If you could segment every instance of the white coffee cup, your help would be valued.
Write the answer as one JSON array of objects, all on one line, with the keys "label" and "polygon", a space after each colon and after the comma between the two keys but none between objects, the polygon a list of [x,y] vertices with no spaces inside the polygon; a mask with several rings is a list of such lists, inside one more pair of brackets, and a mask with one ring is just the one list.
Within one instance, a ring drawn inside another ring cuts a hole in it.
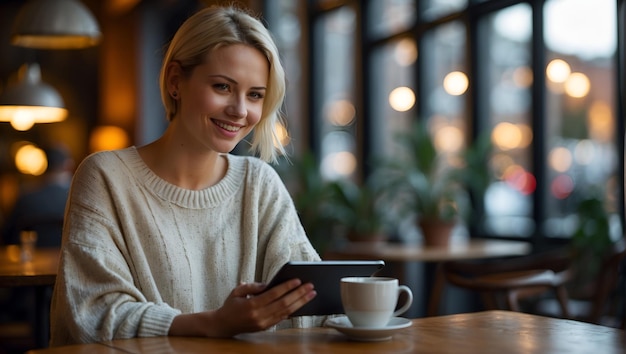
[{"label": "white coffee cup", "polygon": [[[343,307],[348,318],[354,327],[371,328],[383,328],[388,324],[392,317],[395,317],[407,311],[411,305],[413,300],[413,294],[409,287],[403,285],[399,285],[398,279],[386,277],[346,277],[341,279],[340,288]],[[399,297],[402,292],[407,293],[407,299],[405,304],[397,310],[395,310]]]}]

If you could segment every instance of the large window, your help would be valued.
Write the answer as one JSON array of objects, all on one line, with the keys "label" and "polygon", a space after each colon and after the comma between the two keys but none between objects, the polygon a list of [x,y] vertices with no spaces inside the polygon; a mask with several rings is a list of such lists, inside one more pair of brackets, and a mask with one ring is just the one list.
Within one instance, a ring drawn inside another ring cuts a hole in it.
[{"label": "large window", "polygon": [[535,223],[533,219],[533,200],[532,195],[536,190],[532,154],[533,133],[531,116],[532,98],[531,86],[533,81],[531,54],[532,20],[532,10],[528,4],[519,4],[492,13],[479,19],[478,37],[484,44],[484,51],[478,53],[477,57],[485,85],[479,87],[477,103],[484,108],[485,115],[477,118],[482,121],[486,131],[490,131],[494,149],[488,167],[494,180],[487,190],[485,196],[485,218],[483,226],[487,234],[528,237],[535,232]]},{"label": "large window", "polygon": [[624,17],[616,15],[622,0],[570,0],[520,1],[505,0],[329,0],[308,2],[309,56],[309,110],[303,114],[309,119],[311,147],[317,154],[324,176],[335,179],[362,177],[368,174],[368,163],[374,158],[394,153],[395,136],[417,120],[426,121],[441,153],[458,153],[486,135],[493,145],[484,168],[489,172],[490,181],[479,206],[483,209],[478,236],[501,237],[541,240],[571,237],[576,224],[576,207],[582,199],[595,195],[603,199],[607,211],[616,213],[620,231],[623,209],[623,118],[619,110],[619,76],[624,70],[618,66],[618,26],[624,27]]},{"label": "large window", "polygon": [[617,43],[616,0],[599,0],[591,2],[582,0],[549,0],[544,4],[544,38],[546,45],[546,146],[547,162],[546,175],[547,193],[542,197],[546,206],[547,222],[543,231],[547,235],[570,235],[572,226],[571,216],[578,201],[600,186],[606,199],[606,209],[617,212],[617,197],[621,189],[617,182],[618,153],[616,146],[617,69],[616,64]]},{"label": "large window", "polygon": [[356,74],[356,66],[358,49],[356,45],[357,31],[357,23],[356,10],[348,6],[342,6],[326,14],[315,23],[313,30],[313,39],[314,47],[312,64],[314,69],[314,96],[313,101],[315,105],[313,120],[313,128],[318,132],[320,161],[322,175],[329,179],[336,179],[350,177],[354,174],[356,169],[362,167],[357,165],[357,144],[355,131],[357,127],[360,113],[357,109]]},{"label": "large window", "polygon": [[417,57],[417,47],[414,39],[406,37],[388,43],[375,49],[372,54],[372,58],[368,71],[372,82],[370,86],[368,104],[371,114],[371,132],[369,145],[375,155],[386,155],[394,153],[394,136],[400,131],[406,131],[415,117],[412,109],[415,105],[415,87],[413,79],[415,75],[415,64]]}]

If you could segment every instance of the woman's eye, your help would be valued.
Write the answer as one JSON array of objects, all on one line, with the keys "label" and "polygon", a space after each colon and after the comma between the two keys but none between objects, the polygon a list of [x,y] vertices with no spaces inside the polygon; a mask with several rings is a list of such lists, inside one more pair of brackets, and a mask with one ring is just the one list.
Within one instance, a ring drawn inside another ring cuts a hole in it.
[{"label": "woman's eye", "polygon": [[258,92],[253,92],[248,95],[255,99],[263,99],[264,97],[264,95],[262,93]]},{"label": "woman's eye", "polygon": [[225,91],[227,91],[229,89],[229,85],[227,84],[219,83],[221,84],[215,84],[212,86],[218,90]]}]

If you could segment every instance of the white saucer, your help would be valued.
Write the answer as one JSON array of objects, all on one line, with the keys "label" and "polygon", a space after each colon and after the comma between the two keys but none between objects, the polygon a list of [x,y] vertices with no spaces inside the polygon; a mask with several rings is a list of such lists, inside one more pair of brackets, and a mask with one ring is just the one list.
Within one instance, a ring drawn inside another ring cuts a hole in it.
[{"label": "white saucer", "polygon": [[390,340],[395,332],[399,330],[410,326],[412,322],[408,319],[399,317],[393,317],[387,326],[380,328],[365,328],[353,327],[346,315],[334,318],[328,320],[325,325],[335,329],[343,333],[354,340],[363,341],[383,341]]}]

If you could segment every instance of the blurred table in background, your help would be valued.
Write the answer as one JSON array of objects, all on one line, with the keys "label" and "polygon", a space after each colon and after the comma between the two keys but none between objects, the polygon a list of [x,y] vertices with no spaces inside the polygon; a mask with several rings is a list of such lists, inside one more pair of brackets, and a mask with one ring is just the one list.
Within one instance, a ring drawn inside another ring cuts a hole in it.
[{"label": "blurred table in background", "polygon": [[40,286],[53,285],[56,279],[57,269],[59,261],[59,248],[47,249],[35,249],[32,261],[26,262],[21,261],[20,247],[16,245],[10,245],[5,247],[0,247],[0,287],[35,286]]},{"label": "blurred table in background", "polygon": [[448,247],[425,247],[420,244],[380,243],[368,244],[367,242],[347,243],[339,249],[329,251],[325,255],[324,259],[381,259],[387,262],[408,262],[412,261],[427,262],[439,262],[457,260],[477,259],[524,255],[530,253],[531,247],[529,243],[521,241],[482,239],[463,239],[452,241]]},{"label": "blurred table in background", "polygon": [[[365,260],[380,259],[385,261],[386,265],[383,269],[382,275],[397,277],[402,284],[407,284],[412,288],[415,297],[413,306],[407,315],[413,317],[420,317],[428,314],[428,306],[434,282],[441,281],[442,274],[438,269],[440,263],[448,261],[495,258],[528,255],[532,250],[532,246],[527,242],[510,240],[467,238],[453,239],[448,247],[426,247],[420,244],[409,244],[384,242],[370,243],[366,242],[346,243],[339,248],[326,252],[323,258],[329,260]],[[425,263],[425,270],[421,281],[415,281],[416,276],[409,267],[416,262]]]},{"label": "blurred table in background", "polygon": [[50,294],[56,279],[60,250],[56,248],[47,249],[43,248],[35,248],[32,260],[28,262],[22,262],[20,245],[9,245],[0,248],[0,287],[10,288],[21,287],[33,287],[35,292],[35,313],[34,334],[37,347],[44,347],[48,345],[49,331],[49,322]]}]

